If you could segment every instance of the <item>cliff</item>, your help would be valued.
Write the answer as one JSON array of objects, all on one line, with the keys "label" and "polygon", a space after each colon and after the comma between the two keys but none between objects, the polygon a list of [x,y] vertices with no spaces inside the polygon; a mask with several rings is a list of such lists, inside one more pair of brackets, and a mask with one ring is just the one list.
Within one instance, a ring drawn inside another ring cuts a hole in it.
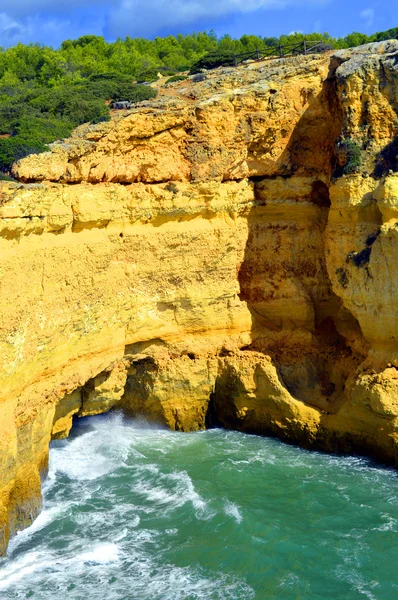
[{"label": "cliff", "polygon": [[398,460],[398,294],[397,258],[398,226],[398,42],[385,42],[347,51],[257,63],[207,73],[203,82],[183,81],[160,89],[159,98],[131,110],[115,113],[110,123],[79,127],[70,139],[52,144],[50,153],[29,156],[13,167],[18,183],[2,183],[0,189],[0,345],[1,349],[0,450],[0,547],[4,550],[10,535],[33,520],[40,507],[40,479],[45,475],[50,439],[68,436],[74,416],[94,415],[118,406],[130,415],[142,414],[175,429],[187,431],[217,424],[249,432],[270,433],[304,446],[334,451],[360,451],[396,464]]}]

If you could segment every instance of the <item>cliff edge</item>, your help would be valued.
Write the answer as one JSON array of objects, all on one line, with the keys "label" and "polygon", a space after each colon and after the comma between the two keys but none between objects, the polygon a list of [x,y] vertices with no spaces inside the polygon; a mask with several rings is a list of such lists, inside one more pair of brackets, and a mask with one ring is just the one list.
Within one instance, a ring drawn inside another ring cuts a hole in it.
[{"label": "cliff edge", "polygon": [[175,429],[188,431],[215,425],[278,436],[306,447],[345,452],[358,451],[398,464],[398,42],[390,41],[338,52],[262,62],[208,72],[202,81],[186,80],[162,88],[157,100],[115,114],[110,123],[79,127],[69,139],[52,144],[50,153],[28,156],[13,167],[18,183],[0,184],[0,345],[1,349],[0,450],[0,549],[4,550],[11,534],[30,523],[40,509],[40,478],[46,474],[49,440],[68,436],[74,416],[98,414],[117,406],[130,415],[141,414]]}]

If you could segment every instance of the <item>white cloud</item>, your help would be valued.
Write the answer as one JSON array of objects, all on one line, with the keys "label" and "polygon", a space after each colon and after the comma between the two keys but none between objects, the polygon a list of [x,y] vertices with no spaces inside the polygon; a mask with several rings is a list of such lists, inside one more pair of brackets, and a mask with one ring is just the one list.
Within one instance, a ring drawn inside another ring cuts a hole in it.
[{"label": "white cloud", "polygon": [[3,13],[0,13],[0,46],[11,46],[20,42],[25,43],[34,42],[38,42],[50,45],[56,40],[62,41],[72,29],[74,38],[79,35],[83,35],[86,31],[79,31],[79,29],[73,26],[72,22],[68,20],[54,18],[43,19],[38,16],[29,17],[24,19],[14,19]]},{"label": "white cloud", "polygon": [[0,13],[0,36],[5,40],[10,39],[12,40],[14,36],[19,34],[20,30],[20,24],[15,20],[10,17],[4,13]]},{"label": "white cloud", "polygon": [[51,0],[1,0],[1,11],[12,16],[24,17],[37,14],[43,11],[54,14],[59,13],[67,14],[72,9],[86,9],[92,7],[98,8],[102,6],[107,7],[111,12],[115,9],[139,10],[144,6],[150,6],[152,10],[161,9],[177,10],[176,17],[183,12],[193,15],[205,12],[209,15],[237,12],[249,12],[264,8],[286,7],[291,5],[314,6],[320,6],[325,4],[328,0],[197,0],[148,0],[144,2],[140,0],[83,0],[68,0],[68,2],[55,2]]},{"label": "white cloud", "polygon": [[330,0],[199,0],[122,0],[116,10],[111,12],[108,26],[110,35],[150,35],[159,28],[164,29],[181,25],[194,24],[206,19],[216,20],[223,16],[233,13],[247,13],[254,12],[260,9],[281,9],[291,6],[319,6],[327,4]]},{"label": "white cloud", "polygon": [[374,9],[370,8],[364,10],[360,13],[360,17],[364,20],[367,27],[371,27],[373,25],[375,13]]},{"label": "white cloud", "polygon": [[39,14],[62,15],[66,18],[70,10],[78,9],[111,5],[120,4],[120,0],[91,0],[70,0],[66,3],[61,1],[55,2],[52,0],[1,0],[1,11],[6,14],[21,19],[35,16]]},{"label": "white cloud", "polygon": [[[333,0],[83,0],[70,0],[66,3],[52,0],[1,0],[0,45],[9,45],[19,40],[26,41],[41,41],[45,43],[53,43],[56,38],[58,42],[67,37],[76,37],[85,33],[103,34],[110,38],[121,36],[151,36],[169,29],[192,25],[192,28],[200,28],[200,23],[216,22],[225,15],[248,13],[263,9],[284,9],[292,6],[321,7]],[[47,30],[49,39],[44,36]]]}]

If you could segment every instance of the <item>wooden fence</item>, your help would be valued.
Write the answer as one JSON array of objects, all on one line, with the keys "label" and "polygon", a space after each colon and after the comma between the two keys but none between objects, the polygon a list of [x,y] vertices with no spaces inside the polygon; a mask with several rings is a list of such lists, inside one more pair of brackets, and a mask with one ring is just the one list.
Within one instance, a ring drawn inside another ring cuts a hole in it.
[{"label": "wooden fence", "polygon": [[332,49],[331,46],[322,41],[311,41],[305,40],[299,43],[271,46],[264,50],[258,50],[234,55],[234,60],[235,66],[246,60],[263,60],[269,58],[282,58],[291,56],[312,54],[325,52]]}]

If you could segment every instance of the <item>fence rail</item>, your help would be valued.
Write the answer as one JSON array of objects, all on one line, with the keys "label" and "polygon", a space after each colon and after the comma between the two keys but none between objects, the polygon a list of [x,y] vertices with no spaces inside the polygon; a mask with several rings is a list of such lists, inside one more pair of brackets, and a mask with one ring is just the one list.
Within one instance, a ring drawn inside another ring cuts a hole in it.
[{"label": "fence rail", "polygon": [[314,54],[317,53],[323,53],[333,48],[331,46],[322,41],[312,41],[304,40],[303,42],[297,43],[274,46],[268,48],[264,50],[258,50],[234,55],[234,60],[235,66],[246,60],[262,60],[268,58],[282,58],[290,56]]}]

